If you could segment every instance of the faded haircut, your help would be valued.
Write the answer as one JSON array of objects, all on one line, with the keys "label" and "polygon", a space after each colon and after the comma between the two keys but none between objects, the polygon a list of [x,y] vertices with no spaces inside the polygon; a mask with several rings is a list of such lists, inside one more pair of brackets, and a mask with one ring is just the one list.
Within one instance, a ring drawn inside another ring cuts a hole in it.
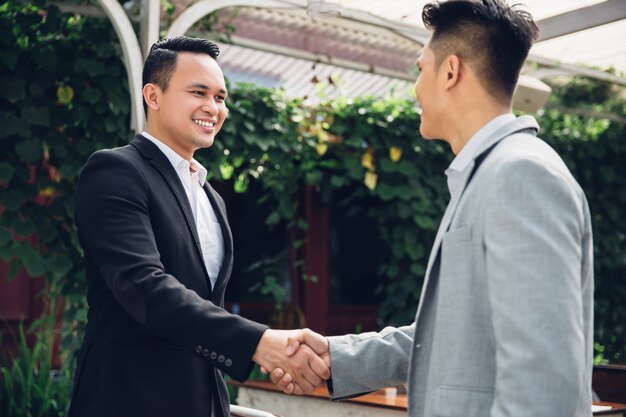
[{"label": "faded haircut", "polygon": [[524,62],[533,43],[538,35],[538,29],[530,13],[518,8],[519,5],[509,6],[502,0],[451,0],[444,2],[433,2],[426,5],[423,10],[422,17],[425,26],[433,32],[429,45],[435,54],[436,68],[440,66],[443,60],[450,55],[457,55],[471,67],[484,89],[500,102],[510,103]]}]

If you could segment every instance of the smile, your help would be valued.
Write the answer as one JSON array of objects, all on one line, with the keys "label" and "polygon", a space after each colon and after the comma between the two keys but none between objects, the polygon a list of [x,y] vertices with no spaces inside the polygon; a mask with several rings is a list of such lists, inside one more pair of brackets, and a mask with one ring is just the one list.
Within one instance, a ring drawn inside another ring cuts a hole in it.
[{"label": "smile", "polygon": [[205,120],[194,119],[193,122],[203,127],[213,128],[215,125],[215,123],[214,122],[204,121]]}]

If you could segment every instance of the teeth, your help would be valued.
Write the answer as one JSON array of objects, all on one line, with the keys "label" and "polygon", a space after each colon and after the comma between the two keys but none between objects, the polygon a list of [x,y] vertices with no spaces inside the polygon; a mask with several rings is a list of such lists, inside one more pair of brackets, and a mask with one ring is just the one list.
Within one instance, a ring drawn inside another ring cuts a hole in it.
[{"label": "teeth", "polygon": [[206,127],[214,127],[214,123],[206,121],[200,120],[193,120],[193,122],[201,126]]}]

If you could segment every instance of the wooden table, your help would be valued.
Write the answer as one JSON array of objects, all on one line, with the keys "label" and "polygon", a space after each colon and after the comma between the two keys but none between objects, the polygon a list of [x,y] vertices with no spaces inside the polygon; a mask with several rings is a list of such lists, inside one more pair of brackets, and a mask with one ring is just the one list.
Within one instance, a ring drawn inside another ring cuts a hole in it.
[{"label": "wooden table", "polygon": [[[403,394],[387,395],[384,390],[339,402],[329,402],[329,395],[325,386],[318,387],[313,393],[303,396],[284,395],[269,381],[248,381],[242,384],[232,381],[230,383],[239,388],[237,400],[238,404],[243,406],[271,412],[284,417],[406,417],[408,403],[407,396]],[[607,402],[594,402],[594,405],[603,406],[611,406],[611,409],[593,412],[593,416],[610,417],[626,417],[626,404]]]}]

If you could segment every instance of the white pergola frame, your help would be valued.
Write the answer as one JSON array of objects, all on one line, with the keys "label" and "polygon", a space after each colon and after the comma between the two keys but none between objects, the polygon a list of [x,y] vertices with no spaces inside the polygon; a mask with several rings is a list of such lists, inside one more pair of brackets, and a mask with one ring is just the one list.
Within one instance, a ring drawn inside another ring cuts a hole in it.
[{"label": "white pergola frame", "polygon": [[[144,129],[145,117],[143,109],[142,84],[141,73],[144,59],[149,51],[150,46],[159,39],[160,21],[160,0],[132,0],[134,5],[139,2],[140,33],[138,37],[125,10],[117,0],[99,0],[100,5],[113,25],[123,50],[123,60],[128,76],[131,104],[131,128],[138,132]],[[200,20],[211,13],[224,8],[241,6],[280,9],[307,9],[308,0],[199,0],[188,7],[175,19],[167,30],[168,36],[183,36]],[[539,28],[546,28],[552,38],[570,32],[572,25],[579,27],[589,27],[590,22],[589,15],[593,12],[593,24],[598,25],[625,18],[626,11],[621,6],[623,0],[607,0],[602,3],[538,22]],[[423,45],[430,35],[425,30],[379,17],[363,11],[348,9],[335,5],[342,19],[386,29]],[[598,79],[626,86],[626,78],[600,71],[562,63],[558,61],[532,55],[527,60],[545,67],[554,68],[566,73]],[[531,80],[521,76],[519,86],[536,89],[538,80]],[[77,11],[80,6],[61,4],[61,9]],[[91,8],[82,6],[82,11],[88,14],[96,14]],[[572,23],[565,27],[564,22]]]}]

